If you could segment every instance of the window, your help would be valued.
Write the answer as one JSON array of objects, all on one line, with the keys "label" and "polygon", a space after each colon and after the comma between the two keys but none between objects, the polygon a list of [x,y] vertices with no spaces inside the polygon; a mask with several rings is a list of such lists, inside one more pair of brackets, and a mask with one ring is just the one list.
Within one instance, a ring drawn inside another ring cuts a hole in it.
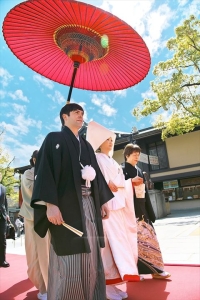
[{"label": "window", "polygon": [[151,171],[156,170],[168,168],[168,159],[167,154],[166,147],[164,142],[161,141],[159,142],[152,143],[148,145],[148,154],[153,156],[157,156],[158,157],[159,165],[150,165],[150,169]]}]

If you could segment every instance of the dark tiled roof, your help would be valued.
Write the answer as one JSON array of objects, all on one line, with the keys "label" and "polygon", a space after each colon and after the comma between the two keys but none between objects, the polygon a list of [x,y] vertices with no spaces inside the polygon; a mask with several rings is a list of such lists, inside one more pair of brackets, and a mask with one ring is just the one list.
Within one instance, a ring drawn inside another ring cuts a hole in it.
[{"label": "dark tiled roof", "polygon": [[14,170],[14,174],[15,173],[23,174],[27,169],[31,169],[31,165],[27,165],[27,166],[20,167],[16,167]]}]

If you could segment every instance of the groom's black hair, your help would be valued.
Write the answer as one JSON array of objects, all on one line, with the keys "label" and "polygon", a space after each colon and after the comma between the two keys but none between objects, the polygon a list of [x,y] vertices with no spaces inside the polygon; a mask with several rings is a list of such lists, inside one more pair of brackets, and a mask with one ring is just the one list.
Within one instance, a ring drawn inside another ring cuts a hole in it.
[{"label": "groom's black hair", "polygon": [[63,126],[64,126],[64,120],[62,116],[63,114],[67,114],[69,116],[71,111],[73,111],[80,110],[84,112],[84,110],[79,104],[75,103],[68,103],[70,104],[66,104],[65,107],[64,105],[60,111],[60,119]]}]

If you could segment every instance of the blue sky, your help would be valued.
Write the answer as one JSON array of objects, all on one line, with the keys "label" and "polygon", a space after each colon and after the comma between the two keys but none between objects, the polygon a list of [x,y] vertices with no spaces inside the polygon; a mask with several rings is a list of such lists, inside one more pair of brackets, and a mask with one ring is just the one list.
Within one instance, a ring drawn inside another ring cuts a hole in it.
[{"label": "blue sky", "polygon": [[[151,55],[151,68],[146,78],[137,85],[128,89],[114,92],[96,92],[74,89],[73,90],[71,102],[76,102],[82,105],[85,110],[85,122],[93,120],[113,130],[125,132],[131,132],[133,127],[143,129],[151,126],[158,114],[143,118],[138,121],[133,117],[132,112],[133,108],[139,105],[144,98],[148,97],[153,98],[153,94],[150,88],[150,83],[154,78],[152,72],[155,65],[160,61],[164,61],[170,58],[171,54],[166,48],[166,41],[170,38],[174,36],[174,28],[181,24],[183,20],[191,14],[197,15],[200,10],[199,0],[116,0],[85,0],[84,2],[92,4],[110,12],[126,22],[138,32],[147,44]],[[68,95],[69,87],[57,83],[43,77],[30,69],[17,59],[7,46],[1,31],[0,36],[0,131],[4,130],[3,143],[4,152],[8,152],[11,158],[15,157],[13,167],[28,165],[32,152],[40,147],[43,140],[50,131],[55,131],[60,130],[60,121],[58,116],[60,109],[65,103]],[[2,24],[5,17],[9,10],[22,1],[14,0],[0,0],[0,20]]]}]

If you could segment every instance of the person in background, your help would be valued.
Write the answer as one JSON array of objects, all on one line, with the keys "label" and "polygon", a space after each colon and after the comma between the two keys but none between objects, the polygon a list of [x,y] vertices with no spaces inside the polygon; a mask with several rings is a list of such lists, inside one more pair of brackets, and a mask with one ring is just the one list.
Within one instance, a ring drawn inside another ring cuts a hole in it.
[{"label": "person in background", "polygon": [[[49,263],[48,300],[106,300],[105,285],[105,278],[100,251],[100,247],[104,247],[104,242],[102,224],[102,218],[108,218],[109,214],[107,207],[107,202],[114,196],[108,187],[97,163],[94,152],[90,144],[79,135],[79,130],[83,124],[84,109],[76,103],[71,103],[65,105],[60,112],[60,118],[63,126],[61,132],[52,132],[47,135],[39,151],[35,168],[35,179],[34,188],[31,205],[34,207],[34,216],[35,230],[40,236],[44,236],[49,228],[51,235],[50,258]],[[70,229],[64,226],[71,225]]]},{"label": "person in background", "polygon": [[[131,180],[126,181],[121,167],[112,157],[116,135],[112,131],[93,121],[88,123],[87,134],[87,139],[93,147],[96,152],[97,161],[108,185],[114,196],[108,203],[108,207],[110,211],[109,219],[103,221],[104,234],[106,243],[106,247],[101,250],[106,280],[106,295],[109,300],[120,300],[128,298],[128,294],[120,289],[120,284],[127,281],[140,281],[140,277],[138,273],[137,264],[138,257],[137,240],[137,230],[136,221],[133,203],[133,194]],[[127,190],[131,191],[128,194]],[[129,183],[129,189],[127,188]]]},{"label": "person in background", "polygon": [[125,166],[123,169],[126,180],[131,178],[133,187],[134,195],[134,199],[135,215],[138,220],[137,224],[138,228],[138,269],[140,274],[152,274],[152,277],[156,279],[165,279],[171,276],[168,272],[164,271],[164,265],[159,245],[154,228],[152,223],[155,222],[155,216],[149,195],[148,190],[144,182],[145,182],[144,176],[141,170],[137,165],[140,157],[141,149],[137,144],[127,144],[124,150]]},{"label": "person in background", "polygon": [[[0,267],[1,267],[5,268],[10,266],[10,265],[6,260],[6,231],[7,221],[11,220],[10,219],[8,213],[8,205],[6,195],[6,188],[0,183]],[[2,174],[0,172],[0,181],[1,183],[2,178]]]},{"label": "person in background", "polygon": [[24,225],[20,218],[20,216],[18,216],[15,222],[15,224],[17,228],[17,237],[20,237],[23,230]]},{"label": "person in background", "polygon": [[34,211],[30,204],[33,190],[34,182],[34,167],[36,160],[38,152],[39,151],[35,150],[32,155],[30,161],[31,169],[26,170],[23,175],[21,181],[21,189],[23,201],[19,214],[24,217],[25,237],[25,247],[28,270],[27,269],[28,276],[34,285],[39,291],[37,295],[38,299],[45,300],[47,299],[48,269],[49,259],[49,247],[50,243],[48,231],[44,238],[41,238],[34,230]]}]

